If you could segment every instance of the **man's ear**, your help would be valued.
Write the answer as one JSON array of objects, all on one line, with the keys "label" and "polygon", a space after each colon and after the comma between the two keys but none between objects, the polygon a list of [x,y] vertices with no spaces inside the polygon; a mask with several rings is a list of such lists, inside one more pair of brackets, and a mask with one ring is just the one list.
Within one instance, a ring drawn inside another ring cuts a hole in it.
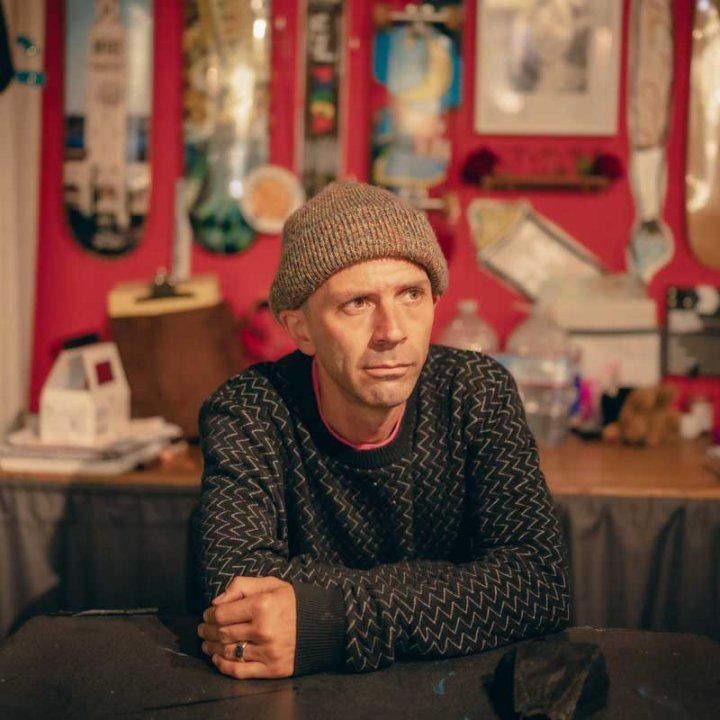
[{"label": "man's ear", "polygon": [[281,324],[293,341],[302,352],[311,356],[315,355],[316,349],[309,330],[309,324],[307,315],[303,307],[293,310],[282,310],[279,314],[279,320]]}]

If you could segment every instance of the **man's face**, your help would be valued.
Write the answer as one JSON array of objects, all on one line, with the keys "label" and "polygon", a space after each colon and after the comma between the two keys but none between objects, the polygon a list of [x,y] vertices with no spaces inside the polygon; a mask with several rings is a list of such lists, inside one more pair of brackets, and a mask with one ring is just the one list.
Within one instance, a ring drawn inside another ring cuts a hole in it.
[{"label": "man's face", "polygon": [[402,404],[411,394],[428,353],[435,304],[429,279],[424,269],[406,260],[392,258],[373,260],[355,264],[334,274],[309,297],[301,310],[289,312],[299,314],[296,326],[297,333],[291,333],[302,351],[316,357],[326,392],[340,393],[348,402],[376,408],[391,408]]}]

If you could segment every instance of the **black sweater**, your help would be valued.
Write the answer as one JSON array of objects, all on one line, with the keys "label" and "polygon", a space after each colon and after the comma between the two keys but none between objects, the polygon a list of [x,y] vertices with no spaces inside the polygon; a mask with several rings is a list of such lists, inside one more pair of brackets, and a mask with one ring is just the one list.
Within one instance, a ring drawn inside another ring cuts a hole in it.
[{"label": "black sweater", "polygon": [[368,671],[390,665],[396,657],[436,658],[474,653],[530,636],[559,630],[570,624],[571,608],[566,552],[552,502],[538,464],[538,456],[512,376],[492,358],[473,352],[432,345],[393,441],[378,449],[356,450],[333,437],[320,417],[312,386],[310,358],[297,351],[274,362],[255,365],[222,385],[202,406],[200,424],[205,464],[200,511],[200,550],[207,603],[236,575],[272,575],[292,583],[297,597],[297,640],[295,675],[343,666],[352,671]]}]

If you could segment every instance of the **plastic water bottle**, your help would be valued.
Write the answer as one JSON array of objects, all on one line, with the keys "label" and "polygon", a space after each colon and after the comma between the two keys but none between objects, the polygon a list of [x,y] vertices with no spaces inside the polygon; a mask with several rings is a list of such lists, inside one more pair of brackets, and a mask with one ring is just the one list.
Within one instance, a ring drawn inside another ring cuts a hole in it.
[{"label": "plastic water bottle", "polygon": [[514,356],[511,368],[522,397],[529,426],[539,444],[546,446],[557,445],[565,439],[568,428],[569,415],[577,394],[576,384],[578,353],[572,348],[567,333],[554,322],[544,308],[537,305],[532,314],[518,326],[508,339],[506,351]]},{"label": "plastic water bottle", "polygon": [[440,344],[461,349],[478,351],[486,354],[496,352],[498,348],[498,338],[492,327],[477,314],[477,301],[470,299],[466,299],[458,302],[458,315],[449,323],[441,334],[439,340]]}]

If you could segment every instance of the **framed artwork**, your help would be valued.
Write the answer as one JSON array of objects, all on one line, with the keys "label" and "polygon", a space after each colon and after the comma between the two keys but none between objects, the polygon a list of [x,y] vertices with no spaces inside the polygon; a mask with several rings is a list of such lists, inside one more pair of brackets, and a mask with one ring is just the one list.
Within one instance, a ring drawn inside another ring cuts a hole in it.
[{"label": "framed artwork", "polygon": [[475,132],[487,134],[561,135],[614,135],[617,131],[618,98],[622,28],[622,0],[595,2],[591,0],[478,0],[476,45]]},{"label": "framed artwork", "polygon": [[467,207],[467,216],[478,261],[497,277],[529,299],[535,301],[539,296],[543,284],[550,279],[561,277],[565,278],[596,277],[606,273],[600,261],[571,236],[539,213],[526,201],[507,202],[476,197]]},{"label": "framed artwork", "polygon": [[666,292],[666,323],[663,341],[663,373],[673,375],[695,377],[699,376],[712,377],[720,377],[720,288],[707,285],[684,287],[670,286]]}]

